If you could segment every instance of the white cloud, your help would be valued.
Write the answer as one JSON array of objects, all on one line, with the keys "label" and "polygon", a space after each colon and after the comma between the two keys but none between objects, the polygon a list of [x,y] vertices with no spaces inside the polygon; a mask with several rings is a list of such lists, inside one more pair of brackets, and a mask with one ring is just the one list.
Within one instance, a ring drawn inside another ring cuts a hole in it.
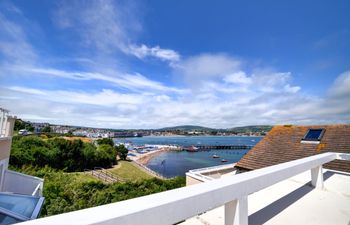
[{"label": "white cloud", "polygon": [[181,89],[166,86],[159,82],[151,80],[144,76],[140,74],[126,74],[128,73],[120,74],[114,71],[114,74],[107,75],[95,72],[82,72],[68,71],[49,68],[45,68],[23,67],[16,66],[8,68],[12,73],[23,74],[26,76],[31,75],[29,76],[45,75],[52,76],[69,79],[78,80],[94,80],[107,82],[116,86],[125,88],[129,89],[133,91],[139,91],[143,90],[154,91],[176,92],[181,93],[186,91]]},{"label": "white cloud", "polygon": [[[43,90],[16,86],[7,88],[0,86],[0,103],[3,107],[11,109],[15,114],[26,119],[40,120],[66,124],[120,128],[153,128],[183,124],[198,124],[211,127],[228,127],[252,124],[284,124],[288,123],[305,124],[330,123],[345,123],[350,121],[350,108],[347,102],[333,95],[324,98],[310,97],[295,91],[284,91],[285,85],[290,85],[284,81],[276,83],[272,82],[275,89],[273,93],[261,87],[249,88],[244,92],[229,94],[217,89],[222,83],[216,83],[206,86],[206,92],[169,95],[161,93],[157,94],[148,92],[135,94],[129,93],[122,93],[108,88],[93,92],[56,90]],[[340,75],[333,85],[338,84],[339,80],[344,80],[348,76]],[[257,83],[257,85],[264,85],[264,83]]]},{"label": "white cloud", "polygon": [[130,51],[129,49],[130,54],[134,55],[139,58],[143,59],[147,57],[152,57],[157,58],[163,61],[176,62],[180,60],[180,55],[176,51],[169,49],[163,49],[158,46],[153,47],[149,47],[143,44],[141,46],[131,45],[129,47]]},{"label": "white cloud", "polygon": [[295,93],[299,91],[300,91],[301,87],[297,86],[291,86],[290,84],[286,84],[284,87],[284,89],[286,92]]},{"label": "white cloud", "polygon": [[[78,1],[61,5],[54,20],[61,29],[80,36],[83,46],[90,54],[84,55],[80,65],[93,64],[94,68],[84,67],[80,70],[61,69],[62,67],[45,64],[46,58],[39,55],[37,50],[29,43],[25,27],[10,21],[0,14],[0,50],[5,60],[1,61],[0,78],[7,81],[11,80],[12,85],[0,84],[0,105],[11,110],[16,115],[25,119],[46,121],[51,123],[118,128],[153,128],[184,124],[197,124],[212,127],[227,127],[254,124],[299,123],[339,123],[350,122],[350,72],[346,72],[339,76],[329,90],[327,96],[322,98],[306,95],[301,88],[293,83],[293,74],[289,72],[255,68],[239,59],[223,53],[210,53],[183,57],[175,50],[136,44],[134,34],[141,29],[137,20],[132,17],[133,13],[129,8],[120,6],[118,1]],[[129,55],[131,54],[141,59],[154,58],[168,62],[178,85],[185,88],[178,88],[169,80],[166,84],[133,71],[127,68],[115,66],[120,57],[116,52]],[[33,78],[33,82],[13,84],[22,78],[28,80]],[[65,83],[60,86],[50,82],[54,81]]]},{"label": "white cloud", "polygon": [[13,64],[17,63],[18,64],[29,64],[35,62],[37,56],[36,52],[32,46],[28,43],[27,38],[28,38],[24,29],[20,26],[13,22],[9,20],[0,12],[0,55],[4,56],[3,60],[1,64],[9,63]]},{"label": "white cloud", "polygon": [[135,15],[135,4],[125,4],[121,5],[116,1],[103,0],[105,1],[77,1],[67,4],[62,4],[56,12],[53,18],[55,24],[62,29],[65,29],[77,32],[83,41],[82,43],[89,48],[95,48],[98,50],[97,54],[111,54],[119,51],[129,55],[133,55],[140,59],[148,57],[156,58],[162,61],[175,62],[180,59],[180,54],[171,49],[160,48],[159,46],[149,47],[144,44],[139,45],[135,43],[135,35],[141,30],[141,26]]},{"label": "white cloud", "polygon": [[229,73],[237,72],[242,62],[227,55],[223,54],[201,54],[201,55],[190,57],[180,62],[173,67],[177,70],[177,73],[182,74],[188,77],[196,77],[196,78],[200,77],[204,78],[211,77],[215,77],[227,75]]},{"label": "white cloud", "polygon": [[53,20],[61,29],[66,29],[77,33],[82,40],[82,44],[89,48],[94,48],[105,53],[112,53],[117,49],[123,51],[127,49],[128,43],[130,38],[134,32],[140,29],[139,23],[133,15],[132,9],[132,5],[123,4],[123,6],[116,1],[105,0],[103,1],[62,1],[54,15]]},{"label": "white cloud", "polygon": [[[335,81],[333,85],[331,87],[329,91],[329,94],[334,97],[346,97],[350,99],[350,71],[345,71],[347,72],[342,73]],[[349,106],[350,108],[350,104],[349,102]]]},{"label": "white cloud", "polygon": [[238,71],[238,72],[230,74],[225,76],[223,80],[228,83],[241,84],[250,84],[252,83],[252,79],[246,75],[246,73],[242,71]]}]

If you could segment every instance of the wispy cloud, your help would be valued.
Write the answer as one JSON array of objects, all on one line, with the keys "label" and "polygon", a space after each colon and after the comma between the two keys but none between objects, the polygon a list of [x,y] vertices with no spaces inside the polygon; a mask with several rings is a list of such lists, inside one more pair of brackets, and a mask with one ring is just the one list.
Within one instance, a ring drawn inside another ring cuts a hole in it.
[{"label": "wispy cloud", "polygon": [[147,57],[152,57],[157,58],[163,61],[176,62],[180,60],[180,54],[175,51],[171,49],[163,49],[158,46],[153,47],[149,47],[143,44],[141,46],[131,45],[129,47],[130,51],[129,52],[137,57],[141,59],[143,59]]},{"label": "wispy cloud", "polygon": [[8,63],[15,64],[30,64],[35,62],[37,58],[37,54],[34,48],[29,44],[27,35],[24,29],[19,25],[7,19],[0,11],[0,56],[2,56],[2,64]]},{"label": "wispy cloud", "polygon": [[[350,71],[346,72],[338,76],[324,97],[310,96],[295,82],[293,71],[261,68],[247,60],[225,53],[213,52],[189,55],[181,55],[179,51],[156,45],[143,44],[139,35],[142,31],[142,27],[133,9],[133,5],[124,5],[120,2],[105,0],[107,1],[79,1],[59,3],[53,19],[62,37],[74,40],[72,46],[76,44],[69,57],[57,56],[35,46],[30,39],[25,25],[10,19],[0,12],[0,49],[1,53],[0,70],[0,104],[24,119],[46,121],[54,123],[117,128],[152,128],[184,124],[197,124],[213,127],[228,127],[253,124],[300,123],[339,123],[350,122],[350,82]],[[124,62],[131,59],[143,63],[149,59],[164,62],[162,66],[166,67],[164,77],[155,76],[150,72],[139,73],[137,64],[130,65]],[[23,12],[11,6],[8,10],[25,20]]]},{"label": "wispy cloud", "polygon": [[111,53],[117,50],[123,51],[126,50],[131,36],[140,29],[139,23],[131,11],[131,5],[121,5],[116,1],[104,0],[106,1],[61,1],[58,8],[54,14],[53,19],[54,22],[59,28],[78,34],[82,40],[82,44],[89,48],[94,48],[105,53]]},{"label": "wispy cloud", "polygon": [[43,68],[21,67],[13,67],[8,70],[18,73],[23,74],[26,76],[30,75],[31,76],[43,75],[52,76],[68,79],[79,80],[83,81],[86,80],[92,80],[103,81],[116,86],[128,89],[134,91],[142,91],[140,90],[155,91],[174,92],[181,93],[186,91],[178,88],[166,86],[158,81],[151,80],[144,76],[140,74],[118,74],[108,75],[103,74],[95,72],[82,72],[68,71],[49,68]]},{"label": "wispy cloud", "polygon": [[140,59],[151,57],[164,61],[172,62],[180,60],[180,54],[171,49],[164,49],[159,46],[149,47],[144,44],[136,44],[136,34],[142,30],[140,23],[134,15],[135,8],[136,6],[132,4],[126,4],[122,5],[115,1],[104,0],[106,1],[92,1],[86,2],[80,1],[76,1],[72,4],[61,4],[59,8],[55,13],[53,19],[56,25],[62,29],[77,32],[82,39],[85,46],[89,48],[94,48],[106,54],[111,54],[116,52],[121,52],[128,55],[133,55]]},{"label": "wispy cloud", "polygon": [[[48,121],[71,124],[120,128],[154,128],[179,124],[199,124],[214,127],[229,127],[238,125],[257,124],[269,124],[292,123],[303,124],[326,123],[343,123],[350,120],[350,110],[349,105],[344,103],[350,101],[350,95],[345,90],[350,73],[346,72],[338,77],[330,89],[329,94],[323,98],[319,98],[292,91],[285,91],[285,82],[278,82],[274,84],[276,89],[272,92],[262,87],[265,83],[256,83],[256,88],[238,92],[233,95],[227,94],[222,95],[217,86],[208,84],[207,88],[207,94],[193,92],[183,95],[152,94],[147,92],[135,94],[129,93],[123,93],[108,89],[92,92],[83,91],[47,90],[29,88],[16,86],[0,88],[0,104],[10,108],[18,115],[38,115],[34,117],[26,117],[26,119],[36,119],[41,116],[45,119],[52,118]],[[17,97],[16,101],[7,97]],[[338,97],[341,92],[342,100]],[[86,116],[90,117],[87,121]]]}]

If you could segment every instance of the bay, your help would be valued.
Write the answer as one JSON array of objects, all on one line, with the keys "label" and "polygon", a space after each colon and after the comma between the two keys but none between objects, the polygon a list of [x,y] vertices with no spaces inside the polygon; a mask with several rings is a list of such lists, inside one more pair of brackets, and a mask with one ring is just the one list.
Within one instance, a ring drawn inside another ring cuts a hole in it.
[{"label": "bay", "polygon": [[[185,174],[188,170],[225,164],[238,162],[249,150],[212,150],[205,151],[192,152],[182,151],[173,151],[165,152],[151,159],[146,166],[152,170],[166,177],[185,176]],[[146,137],[115,139],[118,142],[128,142],[134,144],[132,145],[141,146],[146,144],[153,145],[176,145],[181,146],[204,145],[249,145],[253,146],[259,142],[263,137],[245,136],[144,136]],[[221,158],[213,158],[214,154],[219,156]],[[228,160],[225,163],[221,162],[222,159]]]}]

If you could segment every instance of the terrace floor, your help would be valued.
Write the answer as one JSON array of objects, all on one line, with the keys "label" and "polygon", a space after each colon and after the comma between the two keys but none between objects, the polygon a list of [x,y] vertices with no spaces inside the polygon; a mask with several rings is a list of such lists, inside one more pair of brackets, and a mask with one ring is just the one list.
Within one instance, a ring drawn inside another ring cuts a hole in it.
[{"label": "terrace floor", "polygon": [[[324,169],[324,189],[320,190],[312,188],[310,182],[311,176],[309,171],[303,173],[281,182],[255,193],[249,195],[248,200],[249,224],[304,224],[331,225],[335,224],[340,225],[350,225],[350,174],[341,172]],[[219,225],[224,224],[224,207],[222,206],[190,219],[186,220],[182,225]]]}]

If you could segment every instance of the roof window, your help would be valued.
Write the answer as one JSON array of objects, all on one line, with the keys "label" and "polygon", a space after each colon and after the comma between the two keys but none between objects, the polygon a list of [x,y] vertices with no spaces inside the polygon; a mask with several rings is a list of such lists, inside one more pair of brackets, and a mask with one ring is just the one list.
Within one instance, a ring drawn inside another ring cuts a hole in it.
[{"label": "roof window", "polygon": [[317,143],[317,145],[320,141],[325,131],[325,129],[309,129],[302,140],[302,143]]}]

